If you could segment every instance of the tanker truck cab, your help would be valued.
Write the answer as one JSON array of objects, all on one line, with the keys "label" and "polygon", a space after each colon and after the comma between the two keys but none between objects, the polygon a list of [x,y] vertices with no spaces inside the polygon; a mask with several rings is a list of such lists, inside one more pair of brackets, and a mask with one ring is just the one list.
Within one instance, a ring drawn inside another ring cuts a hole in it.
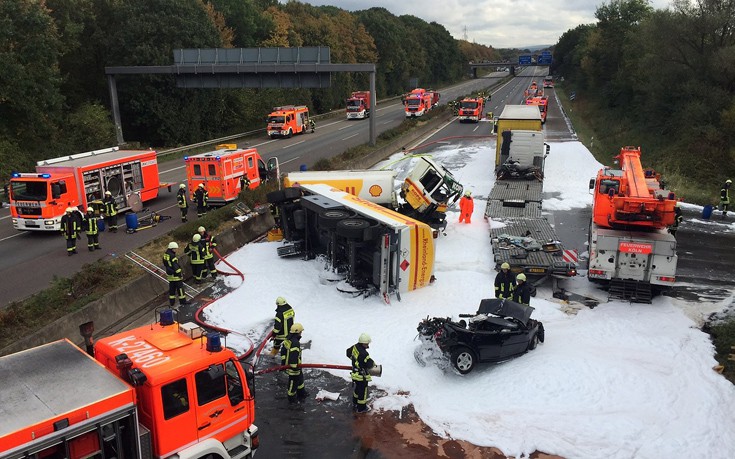
[{"label": "tanker truck cab", "polygon": [[443,230],[446,226],[446,212],[448,208],[456,203],[462,195],[463,187],[445,167],[426,156],[419,156],[415,165],[409,173],[401,186],[400,197],[406,201],[399,210],[401,213],[428,223],[434,228]]}]

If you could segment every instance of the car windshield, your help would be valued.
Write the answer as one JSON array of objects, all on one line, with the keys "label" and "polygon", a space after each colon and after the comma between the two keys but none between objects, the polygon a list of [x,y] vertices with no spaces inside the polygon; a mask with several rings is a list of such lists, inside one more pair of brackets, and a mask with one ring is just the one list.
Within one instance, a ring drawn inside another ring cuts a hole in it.
[{"label": "car windshield", "polygon": [[283,116],[269,116],[268,121],[269,124],[283,124],[285,121],[285,117]]},{"label": "car windshield", "polygon": [[48,195],[48,189],[47,182],[43,181],[19,181],[13,180],[11,183],[11,193],[14,200],[45,201]]}]

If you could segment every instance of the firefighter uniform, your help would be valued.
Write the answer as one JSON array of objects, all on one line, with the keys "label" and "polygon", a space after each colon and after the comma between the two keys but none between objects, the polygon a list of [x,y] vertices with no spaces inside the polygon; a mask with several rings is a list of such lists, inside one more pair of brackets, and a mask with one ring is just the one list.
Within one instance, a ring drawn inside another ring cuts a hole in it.
[{"label": "firefighter uniform", "polygon": [[207,212],[208,193],[203,184],[199,184],[199,185],[194,195],[197,206],[197,217],[202,217]]},{"label": "firefighter uniform", "polygon": [[276,311],[273,330],[273,346],[276,351],[280,348],[282,343],[287,337],[289,331],[294,323],[295,317],[295,312],[283,297],[278,297],[276,300]]},{"label": "firefighter uniform", "polygon": [[112,196],[111,192],[107,191],[103,200],[104,210],[105,215],[104,220],[107,226],[111,232],[117,232],[118,227],[117,224],[117,208],[115,200]]},{"label": "firefighter uniform", "polygon": [[300,323],[294,323],[291,328],[291,332],[288,337],[290,344],[286,352],[285,360],[287,367],[286,371],[288,378],[287,394],[289,403],[293,404],[300,400],[304,399],[309,394],[305,389],[303,372],[300,366],[302,362],[301,357],[300,339],[303,328]]},{"label": "firefighter uniform", "polygon": [[179,207],[181,214],[181,221],[186,223],[189,208],[188,199],[186,195],[186,189],[184,184],[180,184],[179,190],[177,194],[177,206]]},{"label": "firefighter uniform", "polygon": [[205,251],[204,244],[201,240],[201,236],[199,234],[195,234],[192,239],[192,241],[188,243],[184,250],[184,252],[189,258],[192,267],[193,275],[196,283],[202,283],[203,273],[205,265],[204,257]]},{"label": "firefighter uniform", "polygon": [[99,236],[98,217],[95,216],[93,207],[89,207],[83,221],[83,228],[87,236],[88,242],[88,247],[89,251],[100,250],[101,248],[99,244]]},{"label": "firefighter uniform", "polygon": [[360,413],[368,411],[367,401],[368,397],[368,383],[372,380],[368,371],[375,366],[375,363],[368,353],[367,349],[371,341],[369,336],[365,333],[360,335],[358,342],[346,350],[346,356],[351,359],[352,367],[351,378],[353,382],[353,410]]},{"label": "firefighter uniform", "polygon": [[516,277],[517,283],[512,296],[512,301],[522,304],[526,305],[530,305],[530,287],[526,281],[526,277],[522,272]]},{"label": "firefighter uniform", "polygon": [[177,257],[175,250],[179,248],[177,242],[171,242],[163,256],[163,263],[169,284],[169,304],[174,307],[177,297],[179,301],[179,305],[185,305],[188,303],[183,290],[183,273]]},{"label": "firefighter uniform", "polygon": [[503,263],[501,266],[501,271],[496,275],[494,283],[495,297],[499,299],[511,299],[515,284],[515,277],[511,271],[510,273],[510,267],[508,263]]},{"label": "firefighter uniform", "polygon": [[681,205],[677,202],[676,206],[674,210],[675,214],[674,222],[672,226],[668,229],[669,233],[673,236],[675,236],[679,226],[683,221],[683,218],[680,206]]},{"label": "firefighter uniform", "polygon": [[460,205],[460,215],[459,222],[471,223],[471,216],[473,212],[474,208],[474,204],[473,199],[471,196],[471,192],[467,191],[463,197],[460,200],[459,207]]},{"label": "firefighter uniform", "polygon": [[204,268],[202,277],[206,277],[208,273],[212,279],[216,279],[217,275],[214,258],[214,250],[217,246],[214,236],[210,235],[205,229],[204,227],[200,226],[197,231],[201,237],[201,240],[204,246]]},{"label": "firefighter uniform", "polygon": [[726,217],[730,202],[729,190],[731,186],[732,182],[729,178],[725,183],[721,189],[720,194],[720,199],[719,208],[722,212],[722,216],[723,220]]},{"label": "firefighter uniform", "polygon": [[61,219],[61,232],[66,240],[66,247],[68,256],[70,256],[77,253],[76,246],[76,242],[79,235],[80,228],[77,217],[72,213],[76,211],[71,207],[67,207],[65,214]]}]

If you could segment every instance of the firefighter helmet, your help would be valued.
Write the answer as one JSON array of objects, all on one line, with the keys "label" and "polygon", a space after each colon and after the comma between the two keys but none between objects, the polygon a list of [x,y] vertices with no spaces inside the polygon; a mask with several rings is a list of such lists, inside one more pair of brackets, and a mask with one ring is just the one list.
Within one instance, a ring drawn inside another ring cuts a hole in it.
[{"label": "firefighter helmet", "polygon": [[201,239],[201,236],[199,234],[195,234],[194,236],[193,234],[192,240],[194,243],[198,243]]},{"label": "firefighter helmet", "polygon": [[466,197],[470,197],[471,195],[471,191],[467,190],[464,194]]},{"label": "firefighter helmet", "polygon": [[199,226],[197,231],[200,233],[204,233],[206,231],[204,226]]},{"label": "firefighter helmet", "polygon": [[281,306],[287,304],[287,302],[285,298],[281,296],[280,296],[276,298],[276,305]]},{"label": "firefighter helmet", "polygon": [[87,207],[87,212],[94,212],[94,209],[91,207]]},{"label": "firefighter helmet", "polygon": [[168,249],[178,249],[179,247],[177,243],[175,242],[170,242],[168,245]]},{"label": "firefighter helmet", "polygon": [[367,333],[363,333],[359,336],[358,343],[363,344],[368,344],[372,341],[371,340],[370,336]]},{"label": "firefighter helmet", "polygon": [[186,185],[182,183],[182,184],[179,185],[180,190],[181,189],[185,189],[186,187]]},{"label": "firefighter helmet", "polygon": [[680,208],[681,206],[681,202],[679,201],[677,201],[675,205],[675,207]]},{"label": "firefighter helmet", "polygon": [[524,273],[519,273],[516,278],[517,281],[521,281],[525,282],[526,281],[526,277]]},{"label": "firefighter helmet", "polygon": [[106,191],[105,194],[106,196],[110,196],[113,194],[109,191]]},{"label": "firefighter helmet", "polygon": [[505,262],[503,264],[502,262],[501,269],[510,269],[510,267],[509,263]]},{"label": "firefighter helmet", "polygon": [[67,213],[72,213],[74,209],[74,208],[70,206],[71,207],[67,207],[65,211]]},{"label": "firefighter helmet", "polygon": [[303,325],[300,323],[295,323],[291,326],[290,331],[290,333],[302,333],[304,329]]},{"label": "firefighter helmet", "polygon": [[732,184],[732,180],[731,179],[727,179],[725,183],[728,184]]},{"label": "firefighter helmet", "polygon": [[204,188],[204,185],[205,184],[201,183],[197,186],[200,188]]}]

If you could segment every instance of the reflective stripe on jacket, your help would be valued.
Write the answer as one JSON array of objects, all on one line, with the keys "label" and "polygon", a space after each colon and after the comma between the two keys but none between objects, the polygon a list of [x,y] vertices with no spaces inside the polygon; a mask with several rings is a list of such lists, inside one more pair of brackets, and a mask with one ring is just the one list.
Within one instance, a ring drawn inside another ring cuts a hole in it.
[{"label": "reflective stripe on jacket", "polygon": [[352,367],[351,377],[353,381],[371,381],[371,376],[366,372],[375,365],[375,363],[370,356],[363,344],[358,343],[351,346],[353,347],[348,348],[346,354],[351,359]]}]

